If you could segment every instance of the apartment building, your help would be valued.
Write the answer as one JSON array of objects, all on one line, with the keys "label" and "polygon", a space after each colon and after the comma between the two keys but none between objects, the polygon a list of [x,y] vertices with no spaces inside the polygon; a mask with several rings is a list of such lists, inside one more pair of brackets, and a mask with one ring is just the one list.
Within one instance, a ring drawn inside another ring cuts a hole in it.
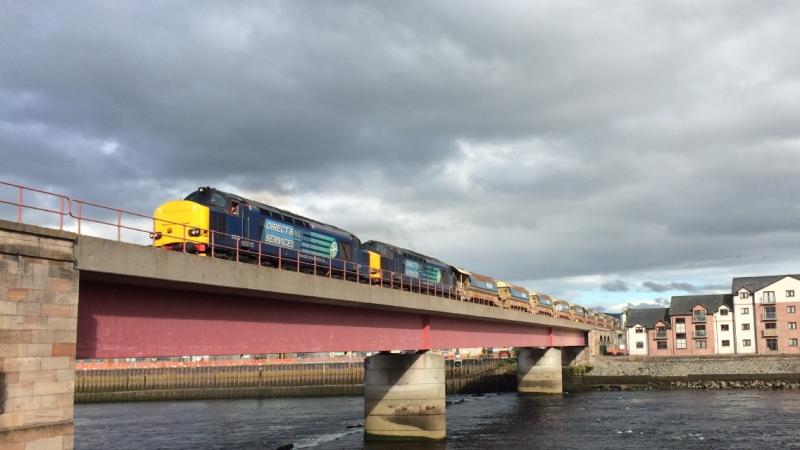
[{"label": "apartment building", "polygon": [[692,295],[672,297],[669,308],[630,309],[626,313],[625,334],[630,355],[674,356],[687,355],[735,354],[787,354],[800,353],[800,332],[798,328],[800,303],[800,275],[776,275],[772,276],[740,277],[732,279],[732,294]]},{"label": "apartment building", "polygon": [[672,297],[669,308],[630,309],[627,314],[626,333],[630,355],[670,356],[675,355],[707,355],[733,352],[732,313],[732,295],[690,295]]},{"label": "apartment building", "polygon": [[[626,338],[628,354],[633,356],[654,355],[661,350],[662,345],[661,342],[668,342],[661,339],[662,335],[668,336],[664,329],[669,323],[667,317],[669,308],[653,308],[651,309],[632,309],[627,311],[626,316]],[[660,334],[657,337],[657,329]]]},{"label": "apartment building", "polygon": [[732,291],[735,297],[735,310],[734,317],[737,324],[737,345],[742,353],[800,353],[798,342],[800,335],[798,328],[800,300],[797,296],[800,291],[800,275],[778,275],[774,276],[744,277],[733,278]]}]

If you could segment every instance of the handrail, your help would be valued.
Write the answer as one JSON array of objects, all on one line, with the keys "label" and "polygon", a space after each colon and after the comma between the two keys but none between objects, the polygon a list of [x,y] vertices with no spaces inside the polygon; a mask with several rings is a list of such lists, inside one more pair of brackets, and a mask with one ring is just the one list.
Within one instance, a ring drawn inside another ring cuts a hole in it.
[{"label": "handrail", "polygon": [[[457,285],[428,281],[402,273],[383,269],[376,271],[368,265],[340,259],[313,255],[294,250],[289,250],[261,241],[208,229],[200,229],[208,233],[209,243],[187,236],[187,225],[80,199],[71,199],[65,195],[12,183],[0,181],[0,185],[10,187],[16,191],[16,201],[7,200],[0,197],[0,205],[9,205],[16,208],[17,223],[23,223],[23,211],[27,209],[58,215],[59,219],[59,230],[65,230],[65,216],[74,219],[77,234],[85,235],[84,222],[115,228],[117,241],[123,241],[122,231],[129,231],[146,234],[153,243],[155,238],[153,230],[129,224],[127,220],[147,220],[154,224],[158,222],[181,227],[182,231],[178,251],[186,253],[195,250],[188,244],[208,244],[209,256],[229,258],[239,262],[252,263],[262,266],[271,265],[279,269],[292,269],[298,272],[307,272],[313,275],[339,278],[343,280],[416,293],[465,302],[471,300]],[[26,191],[51,197],[58,201],[58,210],[26,203]],[[551,309],[541,310],[540,305],[532,305],[524,311],[534,315],[544,315],[571,322],[569,311],[555,312]],[[96,209],[104,212],[106,216],[87,214],[87,209]],[[611,329],[608,325],[591,320],[589,325]],[[500,302],[496,307],[507,309],[513,308],[508,302]],[[287,252],[294,252],[293,257],[287,257]],[[115,218],[109,221],[107,215]]]},{"label": "handrail", "polygon": [[[121,231],[124,229],[132,231],[144,232],[149,234],[152,231],[134,227],[123,225],[122,220],[124,215],[132,216],[144,219],[155,220],[153,217],[144,215],[139,213],[131,212],[79,199],[73,199],[70,203],[69,215],[77,220],[77,233],[81,235],[81,226],[83,221],[117,227],[117,241],[121,241]],[[116,223],[107,222],[107,221],[84,216],[83,209],[84,205],[115,213],[116,215]],[[74,205],[77,205],[77,215],[74,211]]]},{"label": "handrail", "polygon": [[[16,223],[22,223],[23,211],[27,209],[56,214],[59,216],[59,230],[64,230],[64,217],[70,204],[70,198],[64,195],[29,187],[23,185],[0,181],[0,185],[11,187],[17,190],[17,198],[16,202],[0,199],[0,204],[14,206],[17,208]],[[24,200],[24,192],[31,192],[45,195],[56,198],[59,202],[59,209],[57,210],[26,204]]]}]

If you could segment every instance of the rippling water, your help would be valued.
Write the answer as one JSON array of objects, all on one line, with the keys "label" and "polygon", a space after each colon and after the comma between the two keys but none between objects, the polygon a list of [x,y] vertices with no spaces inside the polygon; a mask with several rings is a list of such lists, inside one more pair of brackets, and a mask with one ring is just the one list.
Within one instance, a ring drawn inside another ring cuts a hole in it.
[{"label": "rippling water", "polygon": [[511,393],[477,396],[448,396],[447,420],[448,440],[440,444],[375,444],[362,442],[363,399],[359,397],[245,400],[228,400],[81,405],[75,409],[76,447],[80,449],[155,449],[240,448],[273,449],[289,444],[297,448],[385,449],[390,448],[439,449],[576,448],[610,449],[629,448],[738,448],[746,449],[800,448],[800,392],[740,391],[640,391],[584,393],[559,397],[524,396]]}]

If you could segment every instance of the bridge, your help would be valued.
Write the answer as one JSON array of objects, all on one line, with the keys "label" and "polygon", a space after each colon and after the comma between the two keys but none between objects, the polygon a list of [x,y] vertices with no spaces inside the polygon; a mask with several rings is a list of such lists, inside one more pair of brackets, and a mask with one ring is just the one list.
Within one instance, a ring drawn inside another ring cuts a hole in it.
[{"label": "bridge", "polygon": [[0,367],[2,371],[3,400],[0,412],[0,444],[47,444],[55,448],[71,448],[75,359],[102,358],[347,351],[383,352],[365,361],[365,437],[369,439],[440,439],[445,438],[444,357],[427,350],[470,347],[521,347],[518,365],[519,392],[561,393],[561,366],[586,355],[585,349],[607,331],[582,323],[461,301],[443,290],[375,285],[293,271],[182,253],[122,242],[119,220],[116,241],[81,234],[80,218],[76,232],[62,230],[72,207],[59,209],[36,208],[60,215],[58,230],[23,223],[0,220]]}]

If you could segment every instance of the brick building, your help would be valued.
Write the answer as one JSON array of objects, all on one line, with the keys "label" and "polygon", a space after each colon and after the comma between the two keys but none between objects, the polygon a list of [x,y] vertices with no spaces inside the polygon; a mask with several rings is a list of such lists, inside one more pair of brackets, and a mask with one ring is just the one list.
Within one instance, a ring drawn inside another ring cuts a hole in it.
[{"label": "brick building", "polygon": [[692,295],[672,297],[669,308],[630,309],[626,313],[625,328],[629,355],[669,356],[754,353],[765,354],[785,354],[800,353],[797,310],[800,306],[800,299],[796,296],[800,289],[800,275],[775,275],[771,276],[743,277],[733,278],[731,294]]}]

